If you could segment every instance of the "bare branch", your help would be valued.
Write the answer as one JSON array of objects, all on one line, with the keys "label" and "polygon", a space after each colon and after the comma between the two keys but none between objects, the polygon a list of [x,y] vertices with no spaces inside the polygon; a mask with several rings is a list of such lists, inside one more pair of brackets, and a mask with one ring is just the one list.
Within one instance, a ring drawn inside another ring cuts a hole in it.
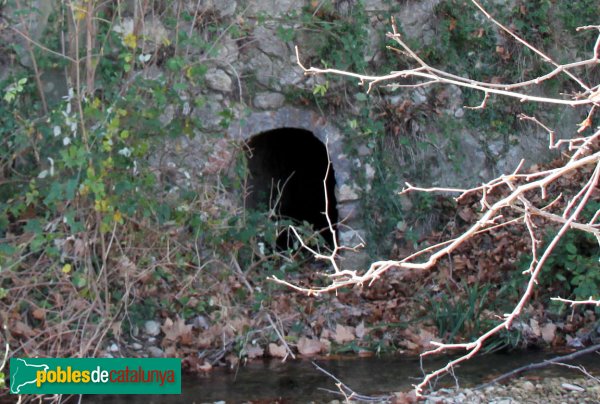
[{"label": "bare branch", "polygon": [[[573,69],[600,64],[600,34],[594,45],[590,59],[560,65],[499,22],[475,0],[471,0],[487,19],[553,67],[551,71],[533,79],[517,83],[505,84],[481,82],[449,73],[430,66],[405,43],[392,18],[392,32],[386,35],[400,46],[388,48],[409,58],[416,67],[377,76],[361,74],[330,68],[305,67],[302,63],[299,51],[296,46],[296,60],[306,75],[334,74],[355,79],[370,92],[375,85],[390,82],[388,86],[400,88],[414,88],[436,84],[450,84],[483,92],[484,98],[479,106],[466,108],[483,109],[492,94],[516,98],[521,101],[570,106],[590,106],[587,115],[573,138],[556,140],[554,130],[534,117],[521,114],[519,118],[533,123],[548,133],[550,149],[567,146],[570,157],[559,167],[520,174],[524,161],[510,174],[505,174],[474,188],[418,187],[408,183],[399,195],[415,192],[458,193],[457,202],[466,196],[481,193],[481,215],[477,221],[455,238],[420,250],[399,260],[385,260],[373,262],[364,272],[357,268],[341,268],[336,260],[336,254],[345,248],[336,244],[330,255],[321,254],[306,245],[293,228],[302,246],[317,258],[330,262],[334,272],[323,275],[330,281],[329,285],[302,287],[274,277],[273,280],[308,295],[316,295],[337,290],[343,287],[370,285],[391,269],[403,271],[431,271],[440,259],[452,253],[478,235],[505,226],[520,224],[527,230],[532,256],[528,270],[522,274],[527,275],[526,288],[511,312],[503,315],[500,322],[472,342],[451,344],[431,342],[435,348],[423,353],[424,356],[455,350],[464,350],[465,354],[449,362],[442,368],[427,374],[414,388],[419,396],[427,385],[440,375],[454,371],[454,367],[477,354],[489,338],[502,330],[509,329],[531,298],[544,265],[564,235],[571,229],[581,230],[596,237],[600,244],[600,226],[596,223],[600,215],[598,211],[587,223],[579,217],[591,198],[596,197],[600,175],[599,129],[587,136],[581,135],[593,125],[592,118],[600,102],[600,85],[590,86],[573,73]],[[527,89],[563,73],[579,85],[583,91],[569,98],[545,97],[528,94]],[[549,188],[557,180],[579,172],[591,173],[575,196],[556,195],[547,203]],[[539,219],[559,225],[559,230],[542,252],[540,246],[543,234],[538,223]],[[552,299],[575,305],[600,305],[600,301],[591,297],[584,301],[575,301],[558,298]],[[600,30],[600,26],[587,26],[578,28]],[[536,194],[538,203],[532,202]],[[514,212],[520,214],[515,219]]]},{"label": "bare branch", "polygon": [[600,306],[600,299],[594,299],[591,295],[590,298],[586,300],[574,300],[566,299],[559,297],[551,298],[551,300],[566,303],[570,305],[572,307],[579,305],[593,305]]}]

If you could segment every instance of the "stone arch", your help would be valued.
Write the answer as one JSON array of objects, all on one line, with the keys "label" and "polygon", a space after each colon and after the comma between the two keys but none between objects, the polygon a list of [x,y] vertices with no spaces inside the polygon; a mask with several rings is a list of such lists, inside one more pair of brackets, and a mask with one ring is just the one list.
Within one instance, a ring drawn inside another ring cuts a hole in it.
[{"label": "stone arch", "polygon": [[308,130],[294,128],[278,128],[252,136],[247,142],[247,152],[249,176],[248,181],[248,193],[245,206],[273,210],[278,216],[293,219],[299,222],[309,222],[332,246],[333,238],[328,226],[327,218],[324,214],[325,210],[333,224],[337,223],[338,217],[335,189],[334,169],[328,160],[328,155],[325,145]]},{"label": "stone arch", "polygon": [[344,225],[338,228],[338,238],[341,244],[348,245],[356,245],[364,234],[360,227],[358,211],[359,206],[358,201],[360,190],[351,182],[351,163],[348,157],[344,152],[344,142],[339,130],[322,116],[312,111],[288,107],[284,107],[275,111],[253,112],[231,125],[228,130],[228,136],[232,139],[247,142],[255,136],[285,128],[292,128],[296,130],[303,130],[309,132],[324,145],[326,145],[335,177],[335,192],[337,217]]}]

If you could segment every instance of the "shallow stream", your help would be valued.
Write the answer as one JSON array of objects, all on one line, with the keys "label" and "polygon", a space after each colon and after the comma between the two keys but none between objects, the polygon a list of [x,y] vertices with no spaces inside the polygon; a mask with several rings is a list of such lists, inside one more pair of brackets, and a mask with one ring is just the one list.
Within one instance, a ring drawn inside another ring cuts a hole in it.
[{"label": "shallow stream", "polygon": [[[293,403],[324,402],[342,398],[322,389],[336,391],[335,381],[320,371],[308,360],[287,361],[265,360],[251,362],[234,370],[216,368],[208,374],[184,376],[181,396],[95,396],[92,401],[134,404],[139,403],[198,403],[222,401],[233,403],[249,400],[266,403],[277,402]],[[368,395],[377,395],[409,389],[411,385],[419,382],[423,374],[419,358],[412,358],[388,356],[363,358],[343,357],[315,360],[317,364],[338,378],[357,393]],[[478,356],[460,366],[455,373],[461,387],[471,387],[524,365],[542,361],[558,355],[541,352],[514,352],[509,354],[493,354]],[[555,376],[572,377],[582,377],[580,372],[561,366],[551,365],[543,369],[526,373],[533,378],[539,378]],[[582,365],[593,374],[597,375],[600,370],[600,357],[596,354],[590,354],[569,363]],[[447,364],[447,358],[438,357],[423,361],[424,368],[430,372]],[[446,375],[436,387],[456,387],[455,379]]]}]

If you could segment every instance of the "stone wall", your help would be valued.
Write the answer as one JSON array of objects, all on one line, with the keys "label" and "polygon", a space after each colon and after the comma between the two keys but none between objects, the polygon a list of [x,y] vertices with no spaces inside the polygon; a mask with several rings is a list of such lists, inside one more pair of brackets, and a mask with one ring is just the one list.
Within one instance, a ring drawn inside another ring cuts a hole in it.
[{"label": "stone wall", "polygon": [[[376,173],[369,159],[371,148],[355,140],[350,145],[339,128],[358,113],[351,105],[324,112],[314,105],[302,105],[289,96],[300,91],[311,92],[317,82],[323,84],[327,78],[305,76],[296,63],[293,43],[284,41],[279,34],[280,29],[301,29],[301,22],[282,17],[294,13],[299,16],[305,7],[312,7],[317,14],[320,2],[293,0],[201,0],[183,3],[190,13],[200,17],[193,21],[183,22],[177,29],[188,31],[206,31],[211,44],[207,49],[186,48],[187,59],[206,64],[205,86],[182,91],[181,96],[190,100],[181,111],[174,105],[165,109],[161,122],[167,125],[175,114],[189,114],[200,122],[193,139],[183,137],[165,146],[167,158],[159,160],[165,170],[179,170],[183,178],[198,182],[229,164],[237,144],[262,132],[283,127],[306,129],[327,145],[336,174],[338,210],[346,225],[339,233],[341,243],[352,245],[365,236],[364,220],[370,220],[368,212],[360,212],[360,198],[371,189],[369,183]],[[413,110],[430,111],[424,120],[407,120],[404,136],[426,138],[430,146],[396,158],[401,174],[395,184],[390,184],[390,192],[397,190],[405,180],[428,185],[455,186],[474,185],[502,172],[512,171],[523,157],[547,154],[547,136],[542,131],[528,127],[508,139],[492,133],[476,133],[460,124],[465,114],[465,104],[461,90],[452,86],[443,88],[432,86],[409,90],[395,91],[382,90],[379,98],[402,113],[402,105],[410,104]],[[409,40],[428,44],[436,40],[436,28],[432,14],[438,0],[404,0],[399,3],[379,0],[365,2],[365,10],[369,16],[370,47],[364,55],[374,67],[385,50],[378,33],[385,29],[392,5],[399,10],[395,14],[398,24]],[[142,74],[153,78],[164,73],[153,63],[158,51],[168,42],[176,42],[175,32],[167,28],[159,15],[151,13],[143,17],[142,38],[138,44],[139,52],[150,57]],[[122,19],[112,30],[125,35],[133,30],[137,1],[125,1]],[[48,95],[57,98],[64,95],[65,87],[63,79],[49,71],[46,77]],[[342,17],[349,13],[355,2],[351,0],[335,0],[332,8]],[[34,25],[34,39],[42,34],[47,24],[49,11],[37,15]],[[346,85],[344,96],[350,99],[365,89]],[[458,121],[457,128],[451,136],[444,132],[443,122]],[[26,53],[18,53],[19,64],[28,68],[30,62]],[[234,25],[245,31],[243,36],[234,36],[229,30]],[[198,23],[201,18],[213,19],[212,27]],[[230,125],[223,125],[223,110],[229,114]],[[297,45],[310,57],[310,50],[300,41]],[[311,34],[308,30],[298,34],[297,39]],[[4,38],[14,38],[14,33],[3,32]],[[200,95],[205,102],[194,103]],[[435,112],[431,112],[431,105],[435,103]],[[43,10],[52,10],[44,5]]]}]

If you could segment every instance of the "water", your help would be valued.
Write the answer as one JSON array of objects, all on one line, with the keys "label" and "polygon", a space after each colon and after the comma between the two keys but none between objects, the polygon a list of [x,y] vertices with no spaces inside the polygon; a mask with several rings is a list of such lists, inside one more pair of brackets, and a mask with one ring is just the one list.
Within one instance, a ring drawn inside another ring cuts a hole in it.
[{"label": "water", "polygon": [[[333,380],[315,368],[310,360],[289,361],[284,363],[274,360],[252,361],[245,366],[233,370],[216,368],[208,374],[184,376],[181,396],[96,396],[90,401],[133,404],[140,403],[148,404],[157,403],[196,403],[222,401],[231,403],[249,400],[268,403],[277,401],[286,403],[327,402],[339,397],[322,389],[337,390]],[[337,377],[356,392],[368,395],[377,395],[410,389],[412,384],[418,383],[423,375],[419,358],[395,357],[387,357],[319,359],[314,362]],[[473,386],[521,366],[542,361],[557,355],[541,352],[519,352],[510,354],[493,354],[476,357],[460,366],[455,372],[461,387]],[[559,376],[572,377],[581,376],[581,373],[559,366],[554,365],[531,373],[541,377]],[[600,362],[597,354],[591,354],[570,363],[581,364],[593,373],[600,370]],[[424,360],[425,370],[432,371],[447,364],[447,358],[438,357]],[[438,382],[437,387],[455,386],[454,378],[446,376]]]}]

